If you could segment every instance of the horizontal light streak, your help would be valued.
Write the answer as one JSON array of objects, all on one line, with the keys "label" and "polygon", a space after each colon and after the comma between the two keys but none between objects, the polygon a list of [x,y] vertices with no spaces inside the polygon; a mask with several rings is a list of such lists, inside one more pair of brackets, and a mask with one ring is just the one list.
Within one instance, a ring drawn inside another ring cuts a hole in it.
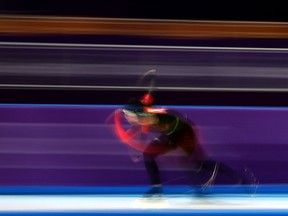
[{"label": "horizontal light streak", "polygon": [[[123,86],[102,86],[96,85],[98,86],[82,85],[52,85],[30,84],[0,84],[0,88],[17,88],[24,89],[22,88],[29,89],[55,89],[64,90],[68,89],[73,90],[73,89],[82,90],[137,90],[147,90],[147,87]],[[284,92],[288,92],[288,88],[236,88],[230,87],[232,88],[218,87],[178,87],[167,86],[163,87],[155,87],[155,90],[166,91],[210,91],[233,92]]]},{"label": "horizontal light streak", "polygon": [[225,50],[230,51],[258,51],[265,52],[263,51],[275,52],[282,51],[287,52],[288,48],[276,48],[254,47],[225,47],[203,46],[178,46],[156,45],[137,45],[115,44],[94,44],[72,43],[49,43],[27,42],[0,42],[0,46],[8,46],[7,48],[10,48],[9,46],[30,46],[31,48],[36,47],[40,48],[39,47],[43,48],[47,47],[51,48],[52,47],[56,48],[60,46],[62,50],[64,47],[71,48],[114,48],[137,49],[152,49],[169,50],[169,49],[174,51],[181,50],[179,51],[190,50],[217,50],[221,51]]}]

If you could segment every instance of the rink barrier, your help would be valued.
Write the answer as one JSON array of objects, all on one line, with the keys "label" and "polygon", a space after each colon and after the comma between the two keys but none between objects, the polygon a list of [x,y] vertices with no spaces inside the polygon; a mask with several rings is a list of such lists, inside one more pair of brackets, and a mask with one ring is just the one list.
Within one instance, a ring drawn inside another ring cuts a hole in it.
[{"label": "rink barrier", "polygon": [[[35,195],[39,194],[58,195],[76,194],[99,195],[137,195],[145,193],[149,188],[148,186],[93,186],[89,187],[85,186],[36,186],[10,186],[6,187],[2,186],[0,189],[0,195]],[[247,194],[250,187],[254,191],[254,186],[234,186],[227,185],[223,186],[214,186],[205,191],[210,194],[233,194]],[[280,194],[286,195],[288,192],[288,185],[260,185],[255,188],[255,194],[266,194],[264,196],[277,194],[277,196],[282,195]],[[163,187],[164,194],[181,194],[185,195],[186,194],[193,193],[193,188],[189,188],[185,186],[171,186],[167,187]]]}]

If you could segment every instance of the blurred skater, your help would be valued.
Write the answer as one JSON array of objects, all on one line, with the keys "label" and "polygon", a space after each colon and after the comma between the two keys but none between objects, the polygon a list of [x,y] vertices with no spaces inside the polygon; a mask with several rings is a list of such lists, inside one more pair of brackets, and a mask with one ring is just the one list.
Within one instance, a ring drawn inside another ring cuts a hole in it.
[{"label": "blurred skater", "polygon": [[[218,173],[223,173],[228,176],[237,184],[249,184],[248,180],[244,177],[240,175],[230,167],[220,162],[212,160],[208,157],[202,146],[198,143],[198,135],[196,125],[191,121],[175,111],[161,108],[156,108],[152,106],[153,102],[153,96],[149,93],[139,99],[134,99],[122,109],[118,109],[115,113],[115,117],[116,131],[120,139],[131,147],[143,153],[144,164],[151,182],[151,189],[147,191],[146,196],[162,195],[162,183],[159,172],[159,168],[156,159],[159,156],[180,148],[182,149],[189,164],[184,165],[188,168],[189,179],[190,177],[192,186],[193,179],[203,171],[210,173],[208,180],[197,187],[199,189],[194,192],[200,193],[203,192],[206,188],[213,184]],[[141,140],[137,142],[134,138],[140,133],[147,133],[160,134],[147,145],[141,144]],[[126,130],[122,127],[121,118],[123,118],[131,125],[130,129]]]}]

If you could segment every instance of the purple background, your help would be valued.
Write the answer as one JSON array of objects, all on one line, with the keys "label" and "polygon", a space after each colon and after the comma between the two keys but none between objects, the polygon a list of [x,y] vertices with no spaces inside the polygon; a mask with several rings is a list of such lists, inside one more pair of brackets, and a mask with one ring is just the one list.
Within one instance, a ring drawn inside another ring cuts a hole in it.
[{"label": "purple background", "polygon": [[[126,147],[114,135],[111,125],[106,123],[107,118],[117,106],[77,105],[0,105],[0,112],[0,186],[66,186],[141,185],[149,183],[142,163],[132,163]],[[172,107],[186,115],[197,124],[201,134],[201,142],[205,147],[212,158],[223,161],[237,170],[241,170],[245,165],[255,173],[261,184],[284,184],[288,182],[288,161],[287,157],[288,147],[288,131],[287,127],[288,117],[288,108],[221,107],[190,107]],[[163,169],[162,174],[165,182],[183,175],[178,169],[178,162],[172,154],[168,162],[169,155],[159,158],[160,167]]]}]

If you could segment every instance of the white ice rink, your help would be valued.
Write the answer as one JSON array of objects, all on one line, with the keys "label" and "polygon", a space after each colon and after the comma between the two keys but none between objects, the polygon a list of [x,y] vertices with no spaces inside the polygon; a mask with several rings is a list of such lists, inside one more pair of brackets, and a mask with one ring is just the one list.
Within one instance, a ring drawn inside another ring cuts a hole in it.
[{"label": "white ice rink", "polygon": [[152,210],[175,211],[173,212],[182,211],[200,212],[203,211],[233,211],[238,212],[250,210],[257,211],[269,210],[270,211],[284,211],[288,213],[288,195],[274,196],[270,194],[268,195],[256,195],[252,197],[247,195],[239,194],[239,196],[232,194],[234,195],[209,196],[202,198],[198,198],[191,196],[169,196],[161,198],[156,198],[148,200],[135,195],[131,196],[110,196],[88,195],[0,195],[0,214],[11,212],[16,213],[55,212],[95,212],[128,212],[132,211],[148,213]]}]

